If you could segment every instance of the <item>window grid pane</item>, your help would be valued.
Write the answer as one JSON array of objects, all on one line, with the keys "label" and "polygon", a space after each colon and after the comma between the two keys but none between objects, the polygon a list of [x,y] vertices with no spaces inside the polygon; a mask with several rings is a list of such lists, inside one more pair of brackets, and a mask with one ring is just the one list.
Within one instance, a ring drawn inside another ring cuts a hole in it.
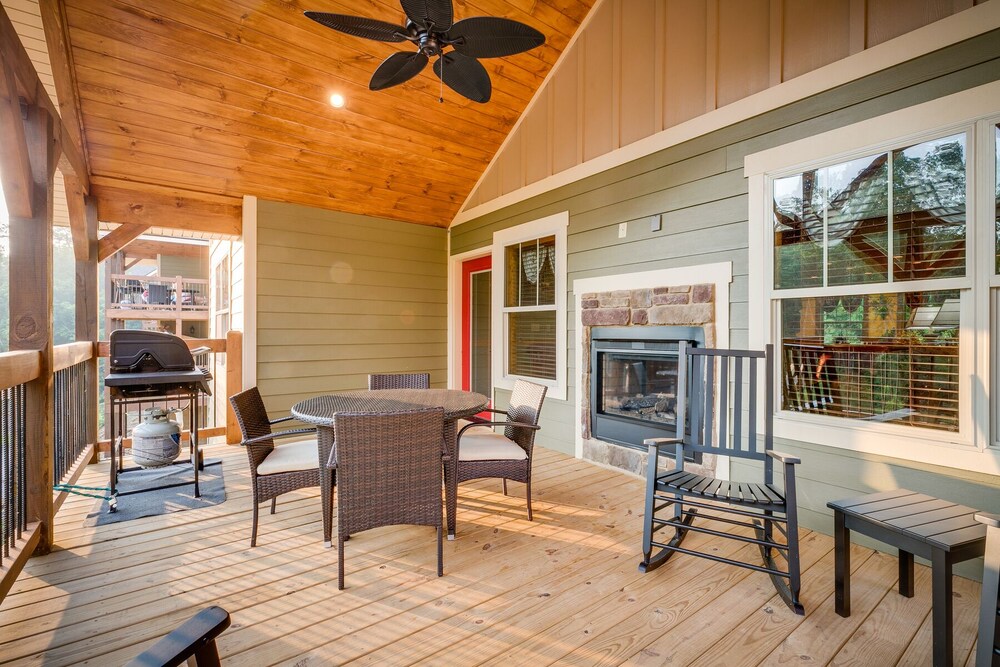
[{"label": "window grid pane", "polygon": [[508,323],[508,374],[551,380],[556,380],[556,311],[546,311],[513,312],[507,313]]},{"label": "window grid pane", "polygon": [[959,425],[959,396],[958,377],[959,355],[959,290],[785,299],[781,301],[781,367],[782,387],[781,408],[787,410],[881,423],[894,423],[957,433]]},{"label": "window grid pane", "polygon": [[894,280],[899,281],[965,276],[966,198],[966,164],[965,135],[961,134],[929,141],[893,151],[892,165],[893,181],[892,185],[894,249]]}]

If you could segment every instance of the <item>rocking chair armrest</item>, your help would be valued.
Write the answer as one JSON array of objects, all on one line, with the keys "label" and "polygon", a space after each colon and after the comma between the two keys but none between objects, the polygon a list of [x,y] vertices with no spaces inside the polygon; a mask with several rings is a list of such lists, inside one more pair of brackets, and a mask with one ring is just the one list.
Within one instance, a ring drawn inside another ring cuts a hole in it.
[{"label": "rocking chair armrest", "polygon": [[780,452],[773,450],[769,450],[766,454],[777,461],[787,465],[792,465],[801,463],[801,459],[799,457],[785,453]]},{"label": "rocking chair armrest", "polygon": [[274,432],[270,434],[241,441],[240,445],[252,445],[261,442],[277,438],[288,437],[294,435],[300,435],[314,433],[316,432],[316,428],[305,428],[303,429],[293,429]]},{"label": "rocking chair armrest", "polygon": [[1000,514],[996,514],[984,512],[977,512],[974,516],[977,521],[993,528],[1000,528]]},{"label": "rocking chair armrest", "polygon": [[662,447],[670,445],[676,445],[682,448],[684,444],[682,438],[672,437],[674,438],[649,438],[643,440],[643,444],[648,447],[655,446],[658,450]]}]

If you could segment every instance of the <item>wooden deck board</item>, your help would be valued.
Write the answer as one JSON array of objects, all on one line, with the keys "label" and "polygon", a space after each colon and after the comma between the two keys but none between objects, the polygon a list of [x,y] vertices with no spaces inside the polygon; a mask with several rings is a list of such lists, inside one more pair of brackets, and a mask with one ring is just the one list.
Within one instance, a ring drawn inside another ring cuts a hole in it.
[{"label": "wooden deck board", "polygon": [[[802,531],[804,618],[793,615],[778,599],[766,575],[680,555],[653,573],[637,572],[642,508],[642,481],[545,450],[537,454],[534,484],[535,522],[526,521],[522,486],[512,483],[510,496],[501,495],[498,481],[484,480],[461,486],[457,541],[445,543],[445,577],[435,577],[433,530],[415,527],[377,529],[354,537],[346,547],[347,590],[336,589],[336,551],[322,548],[317,488],[283,496],[274,517],[263,511],[257,548],[249,549],[250,497],[245,454],[240,449],[212,445],[208,455],[223,458],[228,500],[221,505],[100,527],[84,527],[93,499],[68,498],[56,519],[57,550],[31,562],[0,608],[0,664],[121,664],[204,606],[219,603],[233,614],[233,626],[219,638],[219,648],[226,664],[376,665],[445,664],[676,665],[710,664],[756,665],[789,663],[930,665],[929,570],[918,566],[915,599],[897,595],[895,559],[854,545],[851,618],[842,620],[833,610],[832,538]],[[978,583],[956,578],[956,664],[966,664],[975,642]],[[688,539],[715,547],[720,555],[754,559],[756,549],[694,532]],[[80,484],[100,485],[107,470],[105,464],[89,467]],[[719,530],[744,530],[717,524]]]}]

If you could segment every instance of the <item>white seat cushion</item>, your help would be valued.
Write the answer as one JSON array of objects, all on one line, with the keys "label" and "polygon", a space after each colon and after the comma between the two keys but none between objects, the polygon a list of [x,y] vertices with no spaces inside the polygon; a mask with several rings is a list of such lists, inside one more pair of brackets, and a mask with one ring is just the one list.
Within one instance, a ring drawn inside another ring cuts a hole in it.
[{"label": "white seat cushion", "polygon": [[257,474],[262,475],[317,469],[318,463],[317,442],[313,440],[277,445],[257,467]]},{"label": "white seat cushion", "polygon": [[500,460],[527,460],[527,454],[521,447],[501,434],[485,429],[475,428],[465,432],[460,440],[459,461]]}]

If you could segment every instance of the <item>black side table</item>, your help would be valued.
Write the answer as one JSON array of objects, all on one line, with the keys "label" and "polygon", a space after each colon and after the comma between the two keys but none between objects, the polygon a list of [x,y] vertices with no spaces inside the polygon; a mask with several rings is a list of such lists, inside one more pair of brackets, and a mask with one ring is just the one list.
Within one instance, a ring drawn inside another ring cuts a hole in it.
[{"label": "black side table", "polygon": [[836,612],[843,617],[850,616],[850,531],[854,530],[899,549],[899,593],[907,597],[914,596],[913,555],[932,561],[933,664],[937,667],[951,667],[953,658],[952,568],[955,563],[982,556],[985,548],[986,526],[976,521],[974,509],[903,489],[899,489],[850,499],[829,502],[827,506],[834,510],[835,542]]}]

